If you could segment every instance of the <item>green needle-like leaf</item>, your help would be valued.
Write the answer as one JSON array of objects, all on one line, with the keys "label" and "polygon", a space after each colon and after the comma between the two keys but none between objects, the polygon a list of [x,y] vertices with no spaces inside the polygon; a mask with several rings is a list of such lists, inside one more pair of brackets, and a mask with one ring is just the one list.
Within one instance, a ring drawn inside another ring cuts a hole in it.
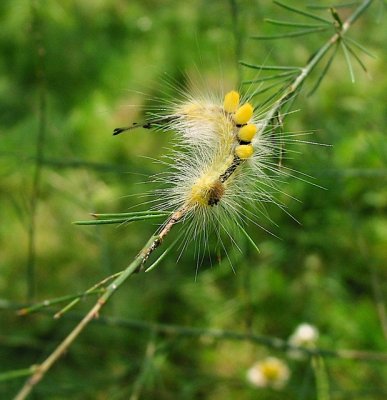
[{"label": "green needle-like leaf", "polygon": [[[78,225],[97,225],[114,224],[131,222],[136,221],[141,221],[151,219],[157,219],[171,214],[169,213],[158,213],[154,214],[148,212],[148,214],[133,215],[133,214],[129,215],[128,213],[116,214],[92,214],[100,219],[92,220],[84,220],[72,222],[75,224]],[[116,216],[118,217],[108,218],[110,216]]]},{"label": "green needle-like leaf", "polygon": [[240,223],[237,222],[237,224],[243,234],[254,248],[259,254],[260,252],[260,251],[258,247],[254,241],[251,237],[243,227]]},{"label": "green needle-like leaf", "polygon": [[343,51],[348,68],[350,76],[351,82],[353,83],[355,82],[355,78],[353,69],[352,64],[350,58],[349,52],[346,45],[343,41],[340,41],[341,49],[342,47]]},{"label": "green needle-like leaf", "polygon": [[364,71],[365,72],[367,73],[368,71],[365,65],[361,60],[360,58],[350,46],[346,43],[345,44],[348,51],[355,59],[359,64]]},{"label": "green needle-like leaf", "polygon": [[347,42],[349,42],[363,52],[367,55],[375,59],[376,59],[376,56],[370,52],[363,46],[359,43],[353,39],[347,36],[346,35],[343,39]]},{"label": "green needle-like leaf", "polygon": [[54,315],[54,318],[57,319],[61,317],[64,313],[68,311],[72,308],[77,304],[78,304],[81,299],[90,294],[99,293],[104,293],[106,290],[105,285],[111,280],[116,278],[120,275],[122,271],[120,271],[106,278],[94,285],[79,296],[74,297],[72,301],[66,305]]},{"label": "green needle-like leaf", "polygon": [[359,1],[351,1],[353,2],[342,3],[330,5],[326,5],[310,4],[306,5],[307,8],[319,10],[325,9],[326,10],[332,8],[337,8],[335,9],[344,8],[349,8],[355,6],[359,4]]},{"label": "green needle-like leaf", "polygon": [[0,374],[0,382],[2,382],[14,379],[19,379],[17,378],[28,376],[33,374],[35,370],[34,366],[28,368],[15,370],[8,371]]},{"label": "green needle-like leaf", "polygon": [[336,45],[334,50],[320,74],[315,84],[312,88],[308,94],[308,96],[310,96],[317,90],[321,83],[323,79],[327,73],[334,59],[338,49],[338,45]]},{"label": "green needle-like leaf", "polygon": [[335,8],[332,7],[330,8],[331,14],[333,18],[336,22],[339,28],[341,29],[343,24],[343,23],[340,17]]},{"label": "green needle-like leaf", "polygon": [[328,27],[321,27],[319,28],[315,28],[302,30],[298,31],[275,35],[261,36],[251,36],[251,39],[258,40],[273,40],[286,38],[290,38],[308,35],[314,33],[325,31],[329,29]]},{"label": "green needle-like leaf", "polygon": [[293,71],[297,72],[301,70],[301,68],[296,66],[273,66],[259,65],[248,63],[243,61],[239,61],[240,64],[246,67],[248,67],[254,69],[265,71]]},{"label": "green needle-like leaf", "polygon": [[243,85],[248,84],[260,83],[261,82],[279,79],[283,78],[292,77],[295,75],[295,72],[285,72],[285,73],[273,75],[268,76],[251,80],[247,80],[242,82]]},{"label": "green needle-like leaf", "polygon": [[274,3],[283,8],[296,13],[325,23],[331,25],[332,23],[330,20],[326,19],[314,14],[298,9],[282,3],[278,1],[274,0]]},{"label": "green needle-like leaf", "polygon": [[273,25],[283,26],[290,27],[309,28],[315,28],[326,27],[326,25],[313,23],[306,23],[294,22],[278,20],[267,18],[265,18],[264,21]]},{"label": "green needle-like leaf", "polygon": [[266,99],[256,107],[258,108],[256,109],[263,108],[267,105],[272,103],[278,96],[282,95],[284,91],[288,88],[288,86],[287,84],[282,87],[275,93],[266,98]]},{"label": "green needle-like leaf", "polygon": [[[283,81],[273,83],[273,84],[266,86],[261,89],[257,89],[256,92],[255,90],[251,96],[252,98],[256,96],[266,92],[275,87],[287,81],[289,81],[293,79],[292,77],[289,78],[281,80]],[[282,88],[278,93],[278,94],[282,92]]]},{"label": "green needle-like leaf", "polygon": [[181,239],[183,232],[181,232],[179,236],[174,240],[172,244],[170,244],[164,252],[158,257],[156,261],[151,264],[145,271],[146,272],[148,272],[154,269],[166,256],[173,248],[180,239]]},{"label": "green needle-like leaf", "polygon": [[105,289],[95,289],[92,291],[78,294],[59,297],[52,299],[43,301],[34,305],[20,309],[17,314],[23,316],[41,310],[41,309],[65,302],[66,301],[82,298],[88,296],[102,293]]},{"label": "green needle-like leaf", "polygon": [[163,216],[167,216],[171,214],[171,212],[165,211],[152,211],[149,210],[145,211],[141,211],[122,213],[96,213],[90,214],[94,217],[98,219],[107,219],[119,217],[126,217],[141,216],[156,215]]}]

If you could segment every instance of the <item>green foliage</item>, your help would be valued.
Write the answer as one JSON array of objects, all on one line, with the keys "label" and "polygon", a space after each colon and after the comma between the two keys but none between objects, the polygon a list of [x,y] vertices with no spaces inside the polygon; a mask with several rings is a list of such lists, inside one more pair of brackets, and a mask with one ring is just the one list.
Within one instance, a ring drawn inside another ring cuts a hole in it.
[{"label": "green foliage", "polygon": [[[315,70],[292,108],[302,110],[286,117],[284,129],[293,132],[316,130],[307,140],[334,145],[330,148],[297,143],[285,165],[312,177],[289,178],[281,200],[298,223],[273,204],[266,207],[272,221],[262,218],[260,224],[280,239],[252,225],[239,238],[240,251],[235,247],[228,250],[234,271],[214,239],[196,274],[195,245],[189,246],[180,258],[181,248],[177,242],[154,271],[133,276],[108,304],[102,317],[89,327],[36,389],[36,399],[128,399],[247,399],[345,399],[380,400],[386,398],[386,362],[370,362],[365,356],[347,360],[343,355],[316,359],[315,370],[309,359],[301,361],[288,360],[293,376],[282,391],[252,388],[245,380],[246,371],[258,359],[273,355],[287,360],[287,352],[270,344],[184,332],[182,327],[213,328],[286,340],[298,324],[307,321],[320,329],[319,347],[329,350],[354,349],[378,353],[385,351],[387,336],[386,301],[387,163],[385,95],[387,88],[384,47],[387,40],[386,24],[376,23],[378,4],[358,21],[349,35],[377,57],[371,58],[350,41],[345,41],[367,67],[367,75],[348,49],[334,57],[317,91],[308,98],[325,65]],[[256,65],[302,66],[332,32],[266,42],[247,39],[251,36],[275,35],[293,27],[279,26],[278,21],[297,21],[302,30],[311,21],[273,4],[212,1],[100,1],[34,2],[3,0],[1,4],[0,119],[0,244],[0,326],[0,372],[29,373],[24,369],[45,359],[96,299],[88,295],[58,321],[51,318],[66,302],[23,317],[14,312],[26,304],[81,293],[109,275],[122,270],[138,252],[164,218],[128,221],[119,225],[77,226],[70,222],[87,219],[90,213],[115,213],[146,209],[143,193],[155,188],[146,182],[149,175],[163,171],[163,166],[148,158],[161,159],[173,136],[141,129],[112,138],[113,128],[144,120],[143,110],[176,95],[170,81],[188,89],[202,85],[236,87],[239,74],[248,81],[264,78],[249,68],[237,71],[237,60],[252,60]],[[24,381],[6,376],[0,384],[0,398],[13,397]],[[171,245],[180,233],[178,227],[149,265]],[[308,10],[331,20],[330,11]],[[351,82],[346,59],[350,59],[355,85]],[[336,8],[343,21],[350,11]],[[264,18],[273,16],[277,23],[264,24]],[[163,324],[167,328],[158,330],[151,324]],[[305,2],[296,1],[294,7],[301,9]],[[251,239],[259,246],[259,254],[250,243]]]}]

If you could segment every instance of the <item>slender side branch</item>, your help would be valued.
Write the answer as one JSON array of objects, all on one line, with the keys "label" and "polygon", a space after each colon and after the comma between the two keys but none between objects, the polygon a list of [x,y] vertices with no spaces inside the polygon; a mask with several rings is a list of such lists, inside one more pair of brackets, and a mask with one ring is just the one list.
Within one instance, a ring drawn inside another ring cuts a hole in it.
[{"label": "slender side branch", "polygon": [[183,218],[187,211],[184,208],[173,213],[166,222],[158,235],[153,235],[147,243],[125,270],[107,287],[106,291],[98,300],[91,310],[87,314],[71,332],[49,356],[43,363],[35,367],[33,375],[28,379],[18,394],[16,395],[15,400],[22,400],[26,398],[32,390],[41,380],[45,374],[70,346],[79,335],[92,320],[98,316],[100,311],[109,299],[126,280],[130,276],[139,271],[146,262],[154,250],[159,246],[175,224]]},{"label": "slender side branch", "polygon": [[309,61],[307,65],[303,68],[293,81],[281,96],[274,104],[272,108],[268,112],[262,126],[261,127],[262,131],[266,130],[277,116],[286,102],[300,89],[305,80],[320,61],[331,48],[342,40],[342,36],[347,32],[350,27],[358,18],[371,4],[373,0],[365,0],[347,19],[342,25],[338,27],[336,32],[320,49]]}]

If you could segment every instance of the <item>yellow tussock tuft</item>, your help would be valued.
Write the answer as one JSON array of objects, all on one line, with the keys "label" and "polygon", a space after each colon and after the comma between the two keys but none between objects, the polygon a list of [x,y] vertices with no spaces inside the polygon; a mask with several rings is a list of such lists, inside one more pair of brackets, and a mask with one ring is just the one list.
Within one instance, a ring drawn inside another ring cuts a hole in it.
[{"label": "yellow tussock tuft", "polygon": [[252,105],[250,103],[246,103],[236,110],[234,117],[234,120],[237,125],[243,125],[247,123],[251,118],[254,110]]},{"label": "yellow tussock tuft", "polygon": [[252,145],[250,144],[246,145],[240,145],[235,148],[235,153],[240,159],[244,160],[250,158],[253,154],[254,150]]},{"label": "yellow tussock tuft", "polygon": [[224,110],[228,113],[232,113],[236,111],[238,107],[239,103],[240,97],[239,93],[235,91],[230,91],[225,95],[224,102]]},{"label": "yellow tussock tuft", "polygon": [[251,141],[257,132],[257,128],[256,125],[250,124],[244,126],[239,130],[238,135],[239,140],[243,141],[244,142],[251,142]]}]

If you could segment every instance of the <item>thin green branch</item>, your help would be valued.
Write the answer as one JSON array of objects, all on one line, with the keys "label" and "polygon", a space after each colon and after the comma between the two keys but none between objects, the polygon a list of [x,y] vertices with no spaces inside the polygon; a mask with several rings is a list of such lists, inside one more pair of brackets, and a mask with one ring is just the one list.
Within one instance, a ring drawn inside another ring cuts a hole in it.
[{"label": "thin green branch", "polygon": [[38,102],[37,133],[35,147],[36,160],[32,180],[32,185],[30,197],[28,231],[28,250],[26,270],[27,282],[27,297],[30,301],[35,295],[36,241],[36,231],[37,209],[40,197],[40,190],[43,167],[42,161],[45,153],[47,109],[46,106],[46,88],[45,65],[45,53],[41,29],[42,22],[39,14],[40,10],[38,4],[34,1],[31,6],[33,38],[37,61],[36,72],[35,72],[38,91]]},{"label": "thin green branch", "polygon": [[141,269],[155,249],[159,246],[175,224],[183,218],[186,213],[186,209],[182,209],[175,212],[166,222],[163,228],[158,235],[152,236],[143,248],[125,270],[122,271],[109,285],[104,293],[90,310],[70,333],[46,359],[43,363],[37,366],[35,371],[32,376],[28,379],[18,394],[16,395],[15,400],[22,400],[26,398],[35,386],[39,383],[46,373],[71,345],[74,341],[90,322],[98,316],[101,310],[111,297],[129,277]]},{"label": "thin green branch", "polygon": [[[173,337],[207,337],[219,340],[227,340],[234,341],[249,342],[276,350],[286,352],[290,350],[300,351],[305,354],[312,357],[317,356],[327,358],[335,358],[363,362],[376,362],[387,363],[387,352],[372,351],[353,349],[332,349],[317,347],[312,348],[292,345],[287,340],[277,337],[262,335],[250,332],[241,332],[233,330],[205,327],[196,327],[139,320],[101,315],[92,321],[93,324],[149,332],[159,335],[163,335]],[[79,314],[69,313],[65,316],[69,319],[74,319],[79,320]],[[40,310],[45,313],[46,311]]]},{"label": "thin green branch", "polygon": [[348,18],[337,31],[313,56],[305,67],[301,69],[301,71],[298,75],[285,91],[280,96],[266,115],[265,119],[261,128],[263,130],[267,129],[270,125],[273,119],[287,102],[290,97],[291,99],[301,87],[308,76],[309,76],[316,66],[323,58],[329,50],[339,42],[342,43],[342,37],[356,20],[371,4],[373,0],[365,0]]},{"label": "thin green branch", "polygon": [[106,283],[118,277],[119,277],[122,272],[123,271],[120,271],[116,273],[109,276],[105,278],[101,281],[94,285],[90,288],[84,292],[84,296],[78,296],[75,298],[69,303],[54,315],[54,318],[57,319],[61,318],[62,316],[76,305],[85,296],[95,293],[97,291],[101,291],[99,292],[103,293],[107,290],[106,289],[105,287]]},{"label": "thin green branch", "polygon": [[84,298],[91,295],[101,294],[105,289],[95,289],[95,290],[73,295],[68,295],[59,297],[52,299],[48,299],[36,304],[26,307],[20,309],[17,313],[20,316],[24,316],[38,311],[44,308],[50,307],[67,301],[77,299]]},{"label": "thin green branch", "polygon": [[375,361],[387,363],[387,353],[349,349],[340,349],[336,350],[320,348],[311,348],[291,345],[287,340],[275,337],[224,329],[193,327],[189,327],[180,325],[164,324],[136,320],[132,320],[114,317],[101,316],[92,323],[101,324],[106,324],[110,326],[119,326],[124,328],[150,331],[168,336],[187,337],[208,337],[221,340],[246,341],[281,351],[296,350],[300,351],[309,356],[317,356],[360,361]]}]

